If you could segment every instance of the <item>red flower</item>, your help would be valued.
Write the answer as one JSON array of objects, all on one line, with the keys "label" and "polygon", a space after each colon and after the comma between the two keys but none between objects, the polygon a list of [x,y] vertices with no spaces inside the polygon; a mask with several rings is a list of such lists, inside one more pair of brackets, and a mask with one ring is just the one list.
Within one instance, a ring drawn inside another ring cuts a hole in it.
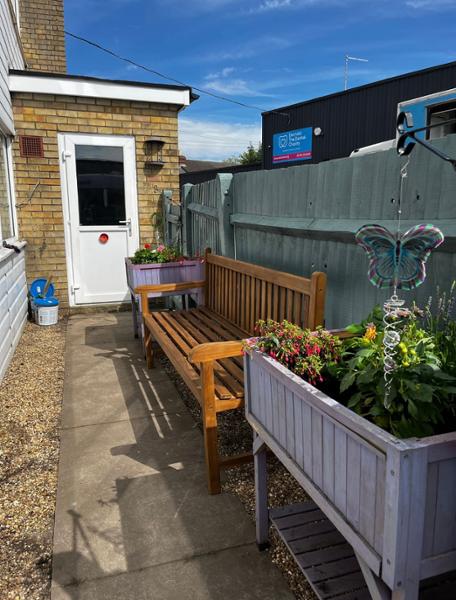
[{"label": "red flower", "polygon": [[149,249],[151,248],[151,244],[147,243],[145,245],[144,243],[144,247],[145,249]]}]

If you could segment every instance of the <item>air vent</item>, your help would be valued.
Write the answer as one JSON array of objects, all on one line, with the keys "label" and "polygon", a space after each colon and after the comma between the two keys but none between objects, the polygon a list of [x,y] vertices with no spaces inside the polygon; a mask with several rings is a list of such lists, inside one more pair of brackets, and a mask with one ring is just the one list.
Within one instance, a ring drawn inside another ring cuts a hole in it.
[{"label": "air vent", "polygon": [[44,158],[43,137],[33,136],[20,136],[19,140],[20,142],[20,153],[21,157],[32,158]]}]

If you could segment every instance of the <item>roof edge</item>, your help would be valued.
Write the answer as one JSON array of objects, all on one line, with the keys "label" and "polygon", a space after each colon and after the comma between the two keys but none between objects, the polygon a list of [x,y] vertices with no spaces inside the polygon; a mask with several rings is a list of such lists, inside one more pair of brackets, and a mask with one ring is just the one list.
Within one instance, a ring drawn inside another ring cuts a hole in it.
[{"label": "roof edge", "polygon": [[344,90],[336,92],[299,102],[262,112],[262,116],[265,116],[276,113],[280,111],[299,107],[316,102],[344,95],[348,95],[364,89],[382,85],[394,81],[409,77],[421,75],[425,73],[453,66],[456,67],[456,61],[450,61],[450,62],[405,73],[384,79],[372,82]]},{"label": "roof edge", "polygon": [[[85,84],[102,87],[113,86],[118,86],[125,88],[144,90],[147,96],[147,91],[151,92],[155,91],[172,92],[189,92],[189,101],[184,104],[192,103],[200,97],[193,92],[191,86],[173,84],[151,83],[139,81],[123,80],[118,80],[81,75],[40,71],[11,69],[9,71],[10,77],[27,78],[54,80],[56,86],[59,81],[63,86],[67,85],[75,87],[79,84],[83,85]],[[45,93],[54,94],[59,93],[64,94],[64,92],[34,90],[38,93]],[[13,89],[10,91],[26,91]],[[82,95],[89,95],[86,92]],[[79,95],[77,94],[68,94],[71,95]]]}]

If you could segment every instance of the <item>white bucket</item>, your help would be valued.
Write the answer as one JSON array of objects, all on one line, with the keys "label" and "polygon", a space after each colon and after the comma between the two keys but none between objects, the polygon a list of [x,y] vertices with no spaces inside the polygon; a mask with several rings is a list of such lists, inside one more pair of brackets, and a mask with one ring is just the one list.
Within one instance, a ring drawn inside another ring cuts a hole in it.
[{"label": "white bucket", "polygon": [[45,326],[54,325],[58,323],[58,304],[57,306],[47,307],[35,307],[35,320],[38,325]]}]

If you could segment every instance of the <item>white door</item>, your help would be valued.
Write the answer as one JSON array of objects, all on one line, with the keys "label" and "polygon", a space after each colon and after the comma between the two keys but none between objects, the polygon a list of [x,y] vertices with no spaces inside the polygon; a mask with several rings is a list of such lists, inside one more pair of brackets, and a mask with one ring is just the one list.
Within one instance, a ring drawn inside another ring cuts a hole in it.
[{"label": "white door", "polygon": [[139,244],[137,205],[135,147],[134,138],[128,137],[73,134],[62,134],[58,137],[61,160],[62,187],[64,194],[66,244],[70,294],[70,305],[125,301],[129,299],[125,270],[125,257],[133,255]]}]

